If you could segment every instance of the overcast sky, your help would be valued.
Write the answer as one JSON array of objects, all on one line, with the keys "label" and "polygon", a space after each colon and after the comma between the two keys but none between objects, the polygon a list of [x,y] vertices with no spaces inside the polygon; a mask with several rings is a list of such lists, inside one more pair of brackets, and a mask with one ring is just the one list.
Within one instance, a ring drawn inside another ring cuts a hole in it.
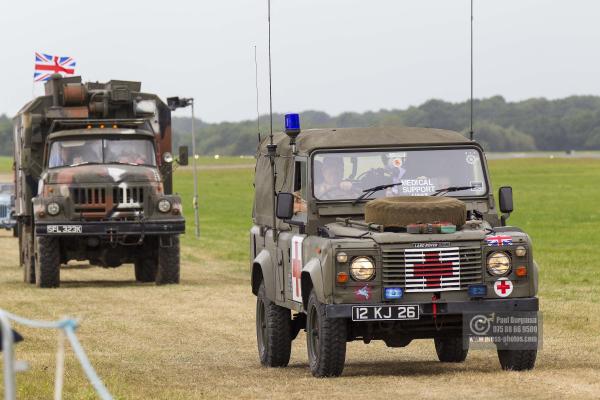
[{"label": "overcast sky", "polygon": [[[2,1],[0,8],[0,40],[3,57],[0,78],[0,113],[14,114],[32,95],[32,81],[35,51],[74,57],[78,63],[76,72],[88,80],[126,79],[143,81],[143,90],[159,93],[163,98],[174,95],[195,97],[198,117],[210,122],[255,118],[254,44],[258,48],[260,113],[268,113],[267,0],[176,0],[30,1]],[[275,112],[289,112],[313,109],[335,114],[342,112],[402,108],[433,98],[463,102],[469,95],[469,0],[272,0],[273,101]],[[600,94],[600,2],[592,0],[475,0],[475,97],[487,97],[500,94],[511,100],[538,97],[556,98],[576,94]]]}]

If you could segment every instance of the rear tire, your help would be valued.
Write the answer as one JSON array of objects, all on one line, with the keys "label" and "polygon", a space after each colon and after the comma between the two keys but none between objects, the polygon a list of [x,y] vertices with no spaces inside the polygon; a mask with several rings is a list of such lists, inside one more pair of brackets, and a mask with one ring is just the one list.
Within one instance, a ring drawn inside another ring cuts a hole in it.
[{"label": "rear tire", "polygon": [[530,370],[534,368],[536,360],[537,354],[537,350],[498,350],[498,356],[502,369],[505,370],[519,371]]},{"label": "rear tire", "polygon": [[256,321],[257,343],[260,362],[263,366],[270,367],[286,367],[290,361],[292,337],[291,339],[292,325],[290,310],[275,304],[268,299],[266,295],[266,291],[263,280],[260,285],[257,296],[256,311]]},{"label": "rear tire", "polygon": [[59,287],[60,283],[60,251],[58,238],[42,236],[35,239],[36,246],[35,257],[35,274],[36,286],[42,288],[48,288]]},{"label": "rear tire", "polygon": [[162,247],[159,242],[157,253],[158,265],[155,283],[158,285],[169,284],[178,284],[180,281],[180,244],[178,236],[175,235],[171,237],[171,247]]},{"label": "rear tire", "polygon": [[158,268],[157,250],[158,242],[153,238],[146,238],[140,249],[140,253],[134,263],[135,278],[137,282],[145,283],[150,282],[155,282],[156,280]]},{"label": "rear tire", "polygon": [[466,358],[468,353],[468,349],[466,350],[463,349],[463,340],[461,336],[449,336],[447,337],[438,337],[434,338],[435,347],[436,351],[439,361],[443,362],[454,363],[459,363],[464,362]]},{"label": "rear tire", "polygon": [[344,369],[347,337],[347,323],[345,319],[339,318],[327,318],[325,312],[325,306],[318,301],[316,294],[313,290],[310,295],[308,304],[306,329],[308,356],[311,373],[316,377],[336,377],[341,375]]}]

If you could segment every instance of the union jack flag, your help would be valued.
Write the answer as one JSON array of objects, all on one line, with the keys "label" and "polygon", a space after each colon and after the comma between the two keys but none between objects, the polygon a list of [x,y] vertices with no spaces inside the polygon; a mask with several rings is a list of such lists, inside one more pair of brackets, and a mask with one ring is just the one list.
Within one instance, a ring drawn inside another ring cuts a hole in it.
[{"label": "union jack flag", "polygon": [[507,235],[497,235],[495,236],[489,236],[485,239],[488,245],[491,246],[507,246],[512,245],[512,237]]},{"label": "union jack flag", "polygon": [[54,73],[60,73],[64,75],[74,75],[76,63],[73,58],[69,57],[54,56],[43,53],[35,52],[35,63],[34,82],[46,82]]}]

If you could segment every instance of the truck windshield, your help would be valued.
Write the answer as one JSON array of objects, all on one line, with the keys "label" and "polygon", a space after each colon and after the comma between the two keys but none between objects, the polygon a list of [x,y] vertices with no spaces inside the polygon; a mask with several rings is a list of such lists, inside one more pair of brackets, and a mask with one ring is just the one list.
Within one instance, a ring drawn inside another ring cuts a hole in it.
[{"label": "truck windshield", "polygon": [[135,165],[145,165],[156,166],[156,161],[154,147],[151,140],[143,139],[114,139],[65,140],[53,142],[50,149],[48,168],[54,168],[87,164],[108,164],[115,163]]},{"label": "truck windshield", "polygon": [[313,158],[313,190],[315,197],[320,200],[353,200],[362,194],[363,190],[380,185],[399,184],[374,193],[370,198],[398,196],[418,196],[433,195],[437,190],[456,186],[473,187],[469,189],[451,192],[446,195],[459,197],[484,195],[487,191],[487,185],[480,154],[476,149],[466,148],[463,149],[414,150],[317,153]]}]

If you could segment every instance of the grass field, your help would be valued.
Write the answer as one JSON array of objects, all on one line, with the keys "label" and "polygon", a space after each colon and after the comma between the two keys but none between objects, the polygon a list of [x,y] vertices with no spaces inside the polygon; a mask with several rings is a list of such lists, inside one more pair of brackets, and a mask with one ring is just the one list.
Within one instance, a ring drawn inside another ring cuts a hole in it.
[{"label": "grass field", "polygon": [[[597,314],[600,289],[600,206],[600,160],[574,159],[494,160],[491,164],[494,186],[513,185],[515,196],[515,211],[509,222],[525,229],[533,236],[536,258],[540,266],[540,296],[544,319],[544,344],[535,371],[520,373],[500,371],[495,352],[472,351],[464,365],[439,364],[431,341],[417,341],[403,349],[388,349],[381,343],[351,343],[348,348],[347,366],[341,379],[314,380],[308,371],[304,333],[300,334],[294,343],[290,367],[274,370],[260,368],[256,351],[254,324],[254,300],[248,284],[247,239],[251,219],[253,170],[220,160],[204,160],[200,174],[201,240],[193,238],[193,211],[190,206],[192,182],[189,169],[178,170],[176,188],[185,200],[189,233],[183,239],[182,283],[178,286],[162,287],[135,283],[131,266],[107,270],[80,265],[62,269],[62,288],[42,291],[22,284],[15,240],[5,233],[0,238],[0,307],[28,317],[50,319],[70,315],[82,318],[79,336],[97,370],[117,399],[277,398],[409,398],[587,398],[600,398],[600,319]],[[36,399],[52,398],[56,333],[21,329],[28,340],[18,346],[17,356],[31,363],[30,371],[18,375],[19,398]],[[96,398],[72,355],[68,356],[65,399]]]}]

